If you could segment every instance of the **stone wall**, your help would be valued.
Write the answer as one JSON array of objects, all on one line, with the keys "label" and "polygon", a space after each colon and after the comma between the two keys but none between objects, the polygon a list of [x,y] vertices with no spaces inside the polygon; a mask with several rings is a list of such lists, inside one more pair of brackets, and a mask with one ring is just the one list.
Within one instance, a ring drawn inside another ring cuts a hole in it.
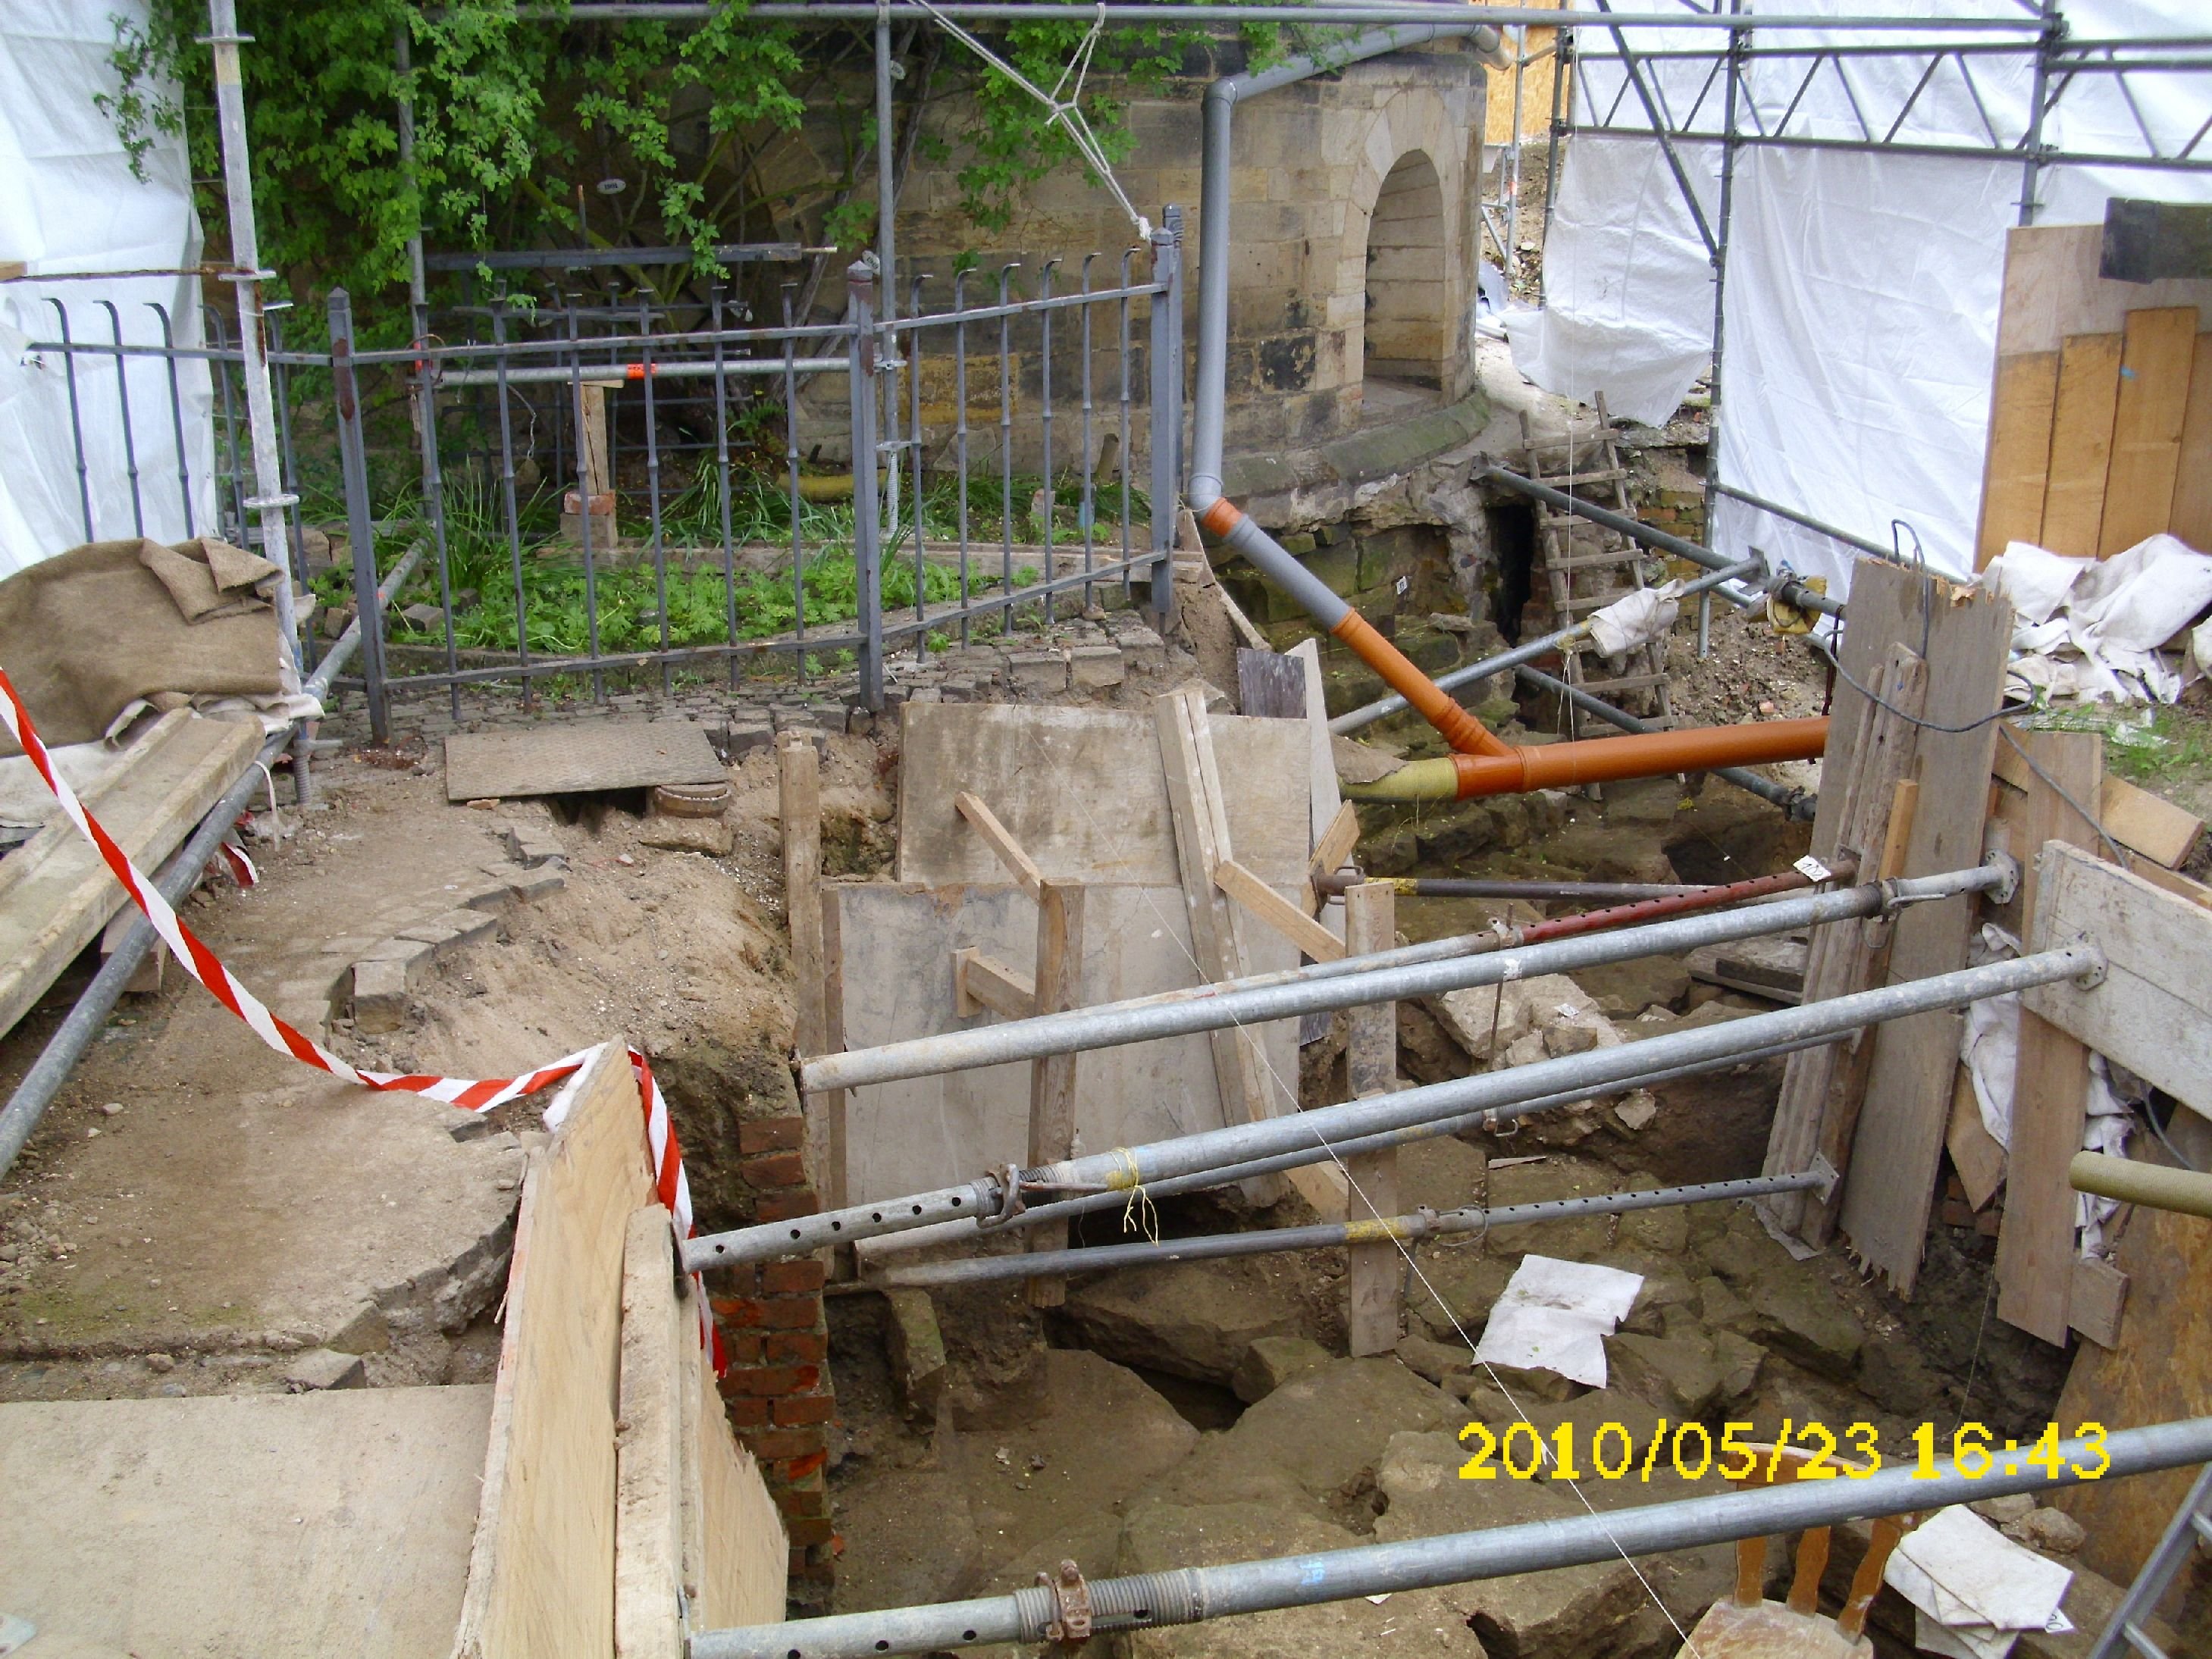
[{"label": "stone wall", "polygon": [[[1474,386],[1471,321],[1486,87],[1482,65],[1459,41],[1362,63],[1259,97],[1237,109],[1232,171],[1229,450],[1232,455],[1322,444],[1360,428],[1367,368],[1460,398]],[[981,233],[962,210],[957,172],[968,158],[956,150],[938,162],[916,158],[905,184],[899,223],[899,309],[909,313],[917,276],[926,311],[951,306],[956,260],[975,262],[963,288],[970,306],[994,298],[1000,267],[1018,261],[1012,292],[1036,298],[1046,260],[1058,259],[1054,292],[1077,289],[1084,255],[1093,252],[1092,286],[1112,286],[1137,233],[1107,190],[1065,167],[1029,188],[1004,231]],[[1129,199],[1155,221],[1169,203],[1186,210],[1186,342],[1194,354],[1202,77],[1192,76],[1129,106],[1130,155],[1115,171]],[[1038,470],[1045,354],[1035,319],[1014,323],[1010,357],[1014,469]],[[967,399],[971,467],[981,472],[1000,465],[997,325],[969,328]],[[1051,348],[1055,471],[1079,456],[1083,341],[1073,312],[1058,313]],[[921,340],[924,431],[933,465],[950,465],[957,413],[949,330]],[[1119,429],[1119,318],[1112,307],[1094,314],[1092,455]],[[1139,484],[1148,453],[1148,301],[1130,305],[1131,454]],[[762,160],[764,185],[817,173],[840,142],[826,125],[799,130]],[[846,389],[841,376],[820,376],[809,390],[806,447],[842,454]],[[842,304],[835,281],[824,286],[823,307]],[[1129,262],[1135,280],[1149,279],[1147,258]]]}]

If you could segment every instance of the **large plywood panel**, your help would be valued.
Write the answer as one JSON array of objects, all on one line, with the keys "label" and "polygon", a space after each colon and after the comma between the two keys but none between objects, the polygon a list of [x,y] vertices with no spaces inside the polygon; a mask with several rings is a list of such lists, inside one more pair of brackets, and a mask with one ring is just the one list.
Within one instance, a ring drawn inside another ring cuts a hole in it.
[{"label": "large plywood panel", "polygon": [[617,1424],[623,1248],[627,1218],[651,1198],[638,1088],[623,1043],[608,1042],[562,1091],[550,1112],[561,1127],[526,1176],[505,1303],[505,1323],[477,1520],[455,1659],[605,1659],[613,1648]]},{"label": "large plywood panel", "polygon": [[2100,557],[2109,557],[2168,527],[2192,372],[2197,321],[2195,307],[2136,310],[2128,314],[2104,513],[2098,549]]},{"label": "large plywood panel", "polygon": [[2170,512],[2171,532],[2198,551],[2212,552],[2212,335],[2199,333],[2195,347],[2190,395],[2182,432],[2177,480]]},{"label": "large plywood panel", "polygon": [[[1034,971],[1036,907],[1018,887],[1001,885],[931,890],[881,883],[827,883],[822,890],[843,943],[842,993],[845,1044],[856,1048],[988,1023],[992,1015],[962,1021],[954,1012],[951,952],[973,946],[1024,975]],[[1028,1140],[1029,1065],[1022,1063],[855,1089],[848,1102],[849,1199],[856,1203],[971,1178],[989,1164],[1021,1159]],[[1082,1149],[1093,1152],[1221,1127],[1224,1121],[1210,1047],[1203,1034],[1087,1052],[1078,1060],[1076,1135]],[[1085,1006],[1199,984],[1180,886],[1092,886],[1085,895],[1081,1000]],[[1295,1020],[1262,1027],[1261,1044],[1277,1112],[1296,1110]],[[1254,972],[1269,972],[1297,965],[1293,948],[1257,928],[1249,943]],[[1302,726],[1278,723],[1306,742]]]},{"label": "large plywood panel", "polygon": [[[943,886],[1002,881],[1005,866],[952,804],[963,789],[980,797],[1048,878],[1173,888],[1179,875],[1158,734],[1150,711],[1030,705],[908,703],[903,713],[897,874],[901,882]],[[1310,852],[1310,738],[1302,721],[1216,715],[1211,724],[1224,777],[1232,855],[1273,884],[1296,886]]]},{"label": "large plywood panel", "polygon": [[2124,341],[2122,334],[2072,336],[2063,344],[2039,544],[2047,549],[2069,556],[2089,557],[2096,553],[2108,478]]},{"label": "large plywood panel", "polygon": [[2035,541],[2040,534],[2059,369],[2059,355],[2053,350],[1997,360],[1976,558],[1977,569],[1987,565],[2012,540]]},{"label": "large plywood panel", "polygon": [[2100,224],[2016,228],[2008,233],[2004,286],[1998,322],[1996,351],[2000,359],[2029,353],[2057,351],[2069,335],[2121,331],[2128,313],[2141,309],[2194,305],[2198,309],[2200,330],[2212,329],[2212,280],[2172,280],[2144,284],[2105,280],[2100,274],[2103,228]]},{"label": "large plywood panel", "polygon": [[27,1651],[39,1659],[117,1659],[126,1654],[420,1659],[447,1651],[460,1606],[493,1390],[481,1386],[167,1399],[12,1403],[0,1409],[0,1608],[39,1627]]}]

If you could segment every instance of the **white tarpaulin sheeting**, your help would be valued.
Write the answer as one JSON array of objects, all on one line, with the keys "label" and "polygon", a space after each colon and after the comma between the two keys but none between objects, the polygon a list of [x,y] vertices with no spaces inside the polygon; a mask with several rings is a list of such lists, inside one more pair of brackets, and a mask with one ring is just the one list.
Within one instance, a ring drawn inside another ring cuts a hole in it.
[{"label": "white tarpaulin sheeting", "polygon": [[82,431],[82,474],[72,427],[70,375],[61,353],[33,351],[31,342],[58,340],[64,319],[71,339],[161,345],[164,313],[180,346],[201,343],[197,278],[162,276],[40,282],[38,276],[72,273],[176,269],[198,263],[202,247],[182,141],[158,136],[143,159],[146,180],[135,178],[112,118],[93,100],[115,89],[115,19],[143,25],[145,1],[10,0],[0,9],[0,259],[25,262],[31,279],[0,283],[0,577],[87,540],[143,533],[168,542],[215,529],[215,449],[210,374],[202,362],[180,362],[173,394],[168,364],[151,356],[127,360],[128,444],[115,356],[76,356],[76,429]]},{"label": "white tarpaulin sheeting", "polygon": [[[1738,149],[1729,228],[1717,470],[1728,483],[1886,545],[1919,546],[1930,566],[1960,576],[1971,574],[2007,229],[2017,223],[2024,171],[2017,161],[1786,149],[1747,143]],[[1571,139],[1546,252],[1547,310],[1508,317],[1517,364],[1540,386],[1587,399],[1602,389],[1614,413],[1655,423],[1669,415],[1710,359],[1714,298],[1710,254],[1658,144],[1625,135]],[[2050,115],[2044,142],[2085,154],[2140,151],[2137,114],[2170,153],[2212,115],[2206,77],[2137,74],[2121,89],[2111,76],[2075,76]],[[2032,88],[2026,56],[1978,58],[1972,89],[1946,59],[1893,137],[1899,143],[2010,143],[2021,131]],[[1856,139],[1862,109],[1880,131],[1929,66],[1926,57],[1850,59],[1850,88],[1827,67],[1803,94],[1790,131]],[[2038,223],[2099,222],[2112,193],[2212,200],[2212,179],[2158,168],[2051,167],[2040,174]],[[1741,558],[1753,546],[1842,592],[1854,553],[1826,536],[1721,497],[1711,537],[1719,551]],[[2063,0],[2064,20],[2076,35],[2117,38],[2187,34],[2203,27],[2202,0]],[[1706,64],[1675,60],[1643,65],[1673,128],[1719,133],[1722,96]],[[1751,10],[2019,19],[2004,0],[1753,0]],[[1641,102],[1617,64],[1585,56],[1577,87],[1577,120],[1641,121]],[[1752,64],[1744,94],[1770,131],[1801,90],[1802,58]],[[1718,142],[1689,138],[1674,147],[1711,228],[1717,228]],[[1690,31],[1632,33],[1632,50],[1682,46]],[[1869,39],[1791,31],[1792,47]],[[1611,52],[1611,37],[1583,28],[1585,53]]]}]

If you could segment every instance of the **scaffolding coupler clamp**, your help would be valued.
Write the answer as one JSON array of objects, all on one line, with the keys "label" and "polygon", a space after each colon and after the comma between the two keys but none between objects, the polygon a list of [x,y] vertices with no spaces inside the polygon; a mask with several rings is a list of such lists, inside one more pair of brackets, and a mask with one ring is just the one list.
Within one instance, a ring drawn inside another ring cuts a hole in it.
[{"label": "scaffolding coupler clamp", "polygon": [[1046,1641],[1066,1651],[1073,1651],[1085,1644],[1092,1634],[1093,1614],[1089,1588],[1073,1559],[1063,1559],[1056,1574],[1036,1573],[1036,1583],[1045,1589],[1051,1601],[1051,1616],[1043,1626]]},{"label": "scaffolding coupler clamp", "polygon": [[994,1214],[976,1218],[976,1226],[980,1231],[1005,1227],[1025,1208],[1022,1195],[1022,1170],[1018,1164],[1009,1163],[992,1167],[988,1173],[1000,1188],[1000,1206]]}]

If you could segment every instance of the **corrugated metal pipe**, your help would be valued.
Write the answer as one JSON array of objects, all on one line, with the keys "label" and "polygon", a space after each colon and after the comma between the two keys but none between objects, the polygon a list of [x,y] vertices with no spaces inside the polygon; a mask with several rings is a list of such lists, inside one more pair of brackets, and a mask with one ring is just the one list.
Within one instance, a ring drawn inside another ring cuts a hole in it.
[{"label": "corrugated metal pipe", "polygon": [[[2057,1467],[1991,1464],[1972,1474],[1944,1459],[1924,1470],[1902,1460],[1863,1479],[1796,1481],[1747,1491],[1414,1540],[1090,1582],[1085,1587],[1096,1630],[1107,1633],[1444,1586],[1837,1525],[1851,1520],[1917,1512],[2015,1493],[2039,1493],[2090,1478],[2114,1479],[2212,1461],[2212,1416],[2115,1431],[2096,1441],[2069,1440],[2056,1446]],[[1042,1585],[1006,1595],[693,1634],[688,1659],[871,1659],[878,1654],[921,1654],[985,1644],[1042,1643],[1060,1607],[1055,1590]]]}]

